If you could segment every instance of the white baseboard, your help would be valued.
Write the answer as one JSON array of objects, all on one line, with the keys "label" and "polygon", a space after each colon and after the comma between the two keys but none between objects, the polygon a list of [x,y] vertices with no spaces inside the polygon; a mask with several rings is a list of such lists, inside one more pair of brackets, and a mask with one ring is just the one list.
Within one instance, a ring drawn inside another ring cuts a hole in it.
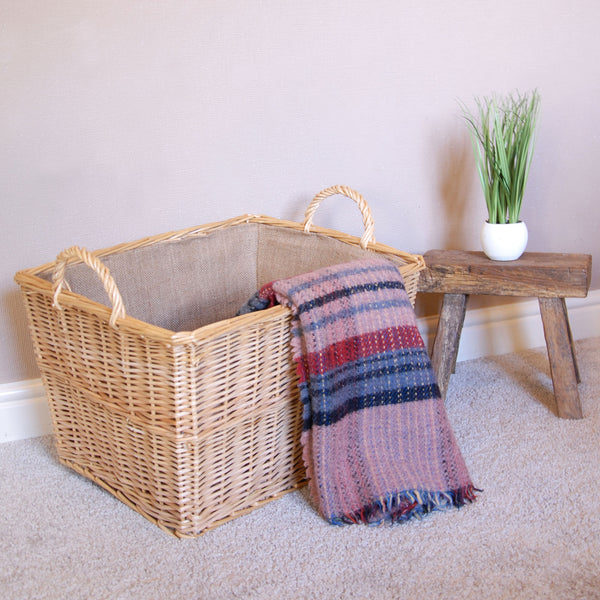
[{"label": "white baseboard", "polygon": [[29,380],[0,385],[0,443],[41,436],[51,433],[51,420],[45,392],[41,380]]},{"label": "white baseboard", "polygon": [[[458,357],[459,361],[545,346],[545,341],[538,303],[536,299],[493,307],[467,311],[460,342]],[[0,385],[0,443],[35,437],[51,433],[51,421],[44,390],[40,380],[29,380]],[[600,290],[593,290],[585,299],[567,299],[569,318],[574,339],[600,336]],[[431,344],[436,331],[437,317],[419,319],[419,329],[427,344]]]},{"label": "white baseboard", "polygon": [[[468,306],[459,346],[458,361],[468,360],[481,357],[520,351],[527,349],[545,346],[543,328],[537,299],[528,299],[519,302],[469,311]],[[600,336],[600,290],[594,290],[588,294],[587,298],[567,298],[567,305],[570,324],[574,340]],[[437,316],[419,320],[419,330],[430,348],[437,328]]]}]

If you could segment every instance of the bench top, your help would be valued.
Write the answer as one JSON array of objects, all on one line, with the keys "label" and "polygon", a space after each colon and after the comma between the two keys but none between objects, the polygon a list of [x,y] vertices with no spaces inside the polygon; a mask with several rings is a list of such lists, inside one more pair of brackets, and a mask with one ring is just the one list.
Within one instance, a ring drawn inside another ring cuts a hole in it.
[{"label": "bench top", "polygon": [[590,286],[592,256],[587,254],[549,253],[526,252],[518,260],[505,262],[489,260],[483,252],[452,250],[431,250],[423,254],[427,268],[421,272],[418,288],[419,292],[542,297],[586,297]]}]

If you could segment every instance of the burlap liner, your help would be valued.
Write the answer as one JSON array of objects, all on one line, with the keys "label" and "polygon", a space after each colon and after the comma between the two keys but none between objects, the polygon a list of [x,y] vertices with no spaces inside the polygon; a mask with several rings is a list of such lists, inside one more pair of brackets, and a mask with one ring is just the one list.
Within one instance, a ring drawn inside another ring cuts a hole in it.
[{"label": "burlap liner", "polygon": [[[248,223],[216,231],[207,235],[160,243],[115,253],[102,258],[103,263],[109,268],[123,298],[127,314],[140,320],[173,331],[190,331],[205,325],[235,316],[236,312],[253,293],[264,284],[274,280],[293,276],[326,266],[364,257],[373,253],[321,234],[298,231],[264,224]],[[83,263],[67,266],[66,277],[72,291],[104,305],[111,306],[98,276]],[[38,276],[51,281],[52,272],[47,270]]]}]

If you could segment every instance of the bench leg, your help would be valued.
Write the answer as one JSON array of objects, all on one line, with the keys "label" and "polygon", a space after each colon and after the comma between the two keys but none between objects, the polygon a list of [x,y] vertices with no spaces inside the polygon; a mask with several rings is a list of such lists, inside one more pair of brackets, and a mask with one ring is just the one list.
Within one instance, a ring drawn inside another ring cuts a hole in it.
[{"label": "bench leg", "polygon": [[458,350],[459,342],[465,316],[468,296],[463,294],[445,294],[443,300],[435,338],[432,351],[432,365],[436,375],[442,399],[445,398],[451,373],[454,372]]},{"label": "bench leg", "polygon": [[581,419],[583,415],[577,386],[579,375],[565,301],[564,298],[549,298],[539,297],[539,302],[547,348],[557,408],[558,416],[564,418]]},{"label": "bench leg", "polygon": [[573,338],[571,329],[568,317],[568,313],[566,305],[566,299],[561,297],[567,329],[569,337],[569,342],[571,349],[573,363],[575,370],[576,379],[577,383],[581,383],[581,379],[578,365],[575,351]]}]

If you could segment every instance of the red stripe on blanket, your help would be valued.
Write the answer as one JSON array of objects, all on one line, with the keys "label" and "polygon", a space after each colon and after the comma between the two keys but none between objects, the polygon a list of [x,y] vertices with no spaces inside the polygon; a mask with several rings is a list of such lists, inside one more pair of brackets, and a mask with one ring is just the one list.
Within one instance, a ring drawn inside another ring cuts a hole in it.
[{"label": "red stripe on blanket", "polygon": [[[412,325],[392,327],[382,330],[367,333],[338,341],[315,353],[307,353],[303,358],[304,365],[312,375],[323,374],[341,365],[382,353],[397,349],[424,348],[424,344],[417,327]],[[304,375],[301,369],[300,374],[302,382]]]}]

